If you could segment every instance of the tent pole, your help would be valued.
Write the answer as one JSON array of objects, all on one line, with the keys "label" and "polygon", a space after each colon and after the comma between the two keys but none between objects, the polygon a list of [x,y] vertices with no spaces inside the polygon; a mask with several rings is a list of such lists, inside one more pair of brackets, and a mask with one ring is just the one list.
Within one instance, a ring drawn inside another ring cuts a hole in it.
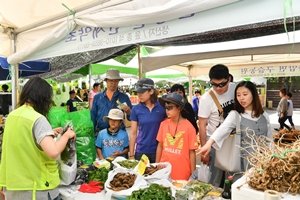
[{"label": "tent pole", "polygon": [[93,89],[91,83],[92,85],[92,67],[90,63],[89,65],[89,91],[91,91]]},{"label": "tent pole", "polygon": [[[19,76],[18,71],[19,65],[17,64],[13,65],[12,66],[11,82],[12,84],[12,109],[13,111],[16,107],[17,103],[17,99],[19,91],[18,85],[19,87],[18,80]],[[11,55],[16,52],[15,43],[15,35],[14,31],[11,31],[11,36],[10,34],[11,40]]]},{"label": "tent pole", "polygon": [[191,69],[193,66],[194,65],[190,65],[188,66],[189,74],[189,101],[192,102],[192,82]]},{"label": "tent pole", "polygon": [[139,66],[138,64],[139,68],[139,79],[143,78],[142,77],[142,67],[141,52],[141,47],[142,46],[138,45],[138,62]]}]

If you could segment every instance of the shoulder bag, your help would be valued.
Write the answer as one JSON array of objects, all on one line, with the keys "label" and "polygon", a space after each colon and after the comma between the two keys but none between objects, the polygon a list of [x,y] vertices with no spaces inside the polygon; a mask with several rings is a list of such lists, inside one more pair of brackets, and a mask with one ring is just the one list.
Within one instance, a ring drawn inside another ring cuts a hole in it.
[{"label": "shoulder bag", "polygon": [[[225,140],[222,145],[221,149],[216,151],[214,166],[218,168],[228,172],[240,172],[241,170],[241,161],[240,152],[241,138],[240,121],[239,114],[238,112],[234,110],[236,114],[236,130],[234,134],[229,134],[229,135]],[[213,91],[210,90],[209,92],[216,105],[217,106],[220,113],[223,114],[223,110]]]}]

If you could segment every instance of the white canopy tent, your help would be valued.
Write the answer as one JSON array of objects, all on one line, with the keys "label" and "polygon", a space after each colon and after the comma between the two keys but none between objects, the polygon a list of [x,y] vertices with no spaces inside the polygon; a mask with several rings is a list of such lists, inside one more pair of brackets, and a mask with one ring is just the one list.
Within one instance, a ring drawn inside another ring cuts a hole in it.
[{"label": "white canopy tent", "polygon": [[163,67],[167,67],[178,70],[189,76],[196,77],[202,75],[207,75],[211,66],[220,63],[227,65],[231,69],[240,69],[244,67],[252,67],[290,65],[300,65],[300,31],[293,32],[259,37],[233,41],[217,43],[194,45],[169,47],[146,57],[142,57],[142,63],[144,66],[144,71],[149,71]]},{"label": "white canopy tent", "polygon": [[[61,1],[33,0],[24,1],[20,0],[0,0],[0,38],[1,42],[0,55],[8,56],[8,62],[13,65],[26,60],[38,59],[32,56],[61,41],[66,41],[66,35],[72,41],[72,32],[75,28],[80,34],[80,43],[85,35],[94,28],[93,34],[93,38],[97,38],[100,31],[105,27],[112,31],[118,32],[119,27],[130,26],[143,26],[147,24],[172,20],[184,16],[221,6],[238,1],[239,0],[215,0],[211,3],[204,0],[187,0],[183,1],[171,0],[153,0],[149,1],[141,0],[80,0],[76,1],[68,0]],[[67,45],[61,44],[55,49],[49,49],[50,54],[43,54],[40,58],[46,58],[92,50],[85,47],[91,44],[87,43],[81,47],[77,46],[66,49]],[[13,96],[12,103],[14,108],[17,101],[18,85],[16,72],[12,76]],[[99,41],[90,45],[96,49],[102,49],[112,47],[108,45],[103,45],[103,41]],[[17,72],[18,65],[13,66],[13,71]],[[66,8],[62,6],[62,1],[68,7]],[[125,44],[119,43],[113,46],[120,46]],[[136,41],[128,42],[134,44]],[[69,8],[69,11],[62,11]],[[110,31],[108,35],[113,34]]]},{"label": "white canopy tent", "polygon": [[[189,34],[206,32],[214,30],[259,23],[271,20],[283,19],[285,17],[300,16],[300,1],[293,1],[293,13],[290,8],[284,6],[284,0],[275,1],[271,0],[213,0],[209,1],[205,0],[131,0],[80,0],[76,1],[66,0],[63,1],[68,8],[74,12],[63,11],[67,9],[61,5],[62,1],[58,0],[51,1],[43,0],[0,0],[0,54],[7,56],[9,64],[15,64],[22,61],[43,58],[50,58],[79,52],[83,52],[112,47],[117,47],[122,45],[135,44]],[[115,41],[123,36],[128,36],[134,32],[138,28],[144,28],[140,30],[142,37],[146,32],[150,35],[141,39],[135,38],[131,40]],[[83,39],[87,30],[102,31],[102,27],[106,35],[90,34],[90,40],[83,43]],[[168,32],[162,31],[160,35],[151,35],[150,31],[159,29],[164,27]],[[72,32],[77,32],[77,40],[75,43],[66,41],[73,39]],[[116,34],[112,31],[116,31],[118,37],[109,34]]]},{"label": "white canopy tent", "polygon": [[[253,73],[260,77],[277,76],[283,76],[300,75],[300,31],[297,31],[289,33],[289,38],[286,33],[247,39],[218,43],[183,46],[169,47],[158,52],[142,58],[143,70],[148,71],[165,67],[178,70],[190,77],[189,81],[191,85],[193,79],[200,76],[208,75],[210,68],[216,64],[224,64],[228,66],[231,74],[236,78],[253,77]],[[275,72],[274,66],[279,66],[279,73]],[[286,67],[289,67],[289,72],[285,71]],[[285,67],[283,72],[282,66],[286,66]],[[191,93],[191,86],[189,92]]]}]

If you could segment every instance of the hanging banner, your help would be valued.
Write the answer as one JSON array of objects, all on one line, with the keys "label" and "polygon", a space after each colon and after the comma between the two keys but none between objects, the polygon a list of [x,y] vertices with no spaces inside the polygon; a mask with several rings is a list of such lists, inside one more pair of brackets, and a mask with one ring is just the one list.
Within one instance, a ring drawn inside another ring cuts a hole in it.
[{"label": "hanging banner", "polygon": [[236,69],[230,70],[230,73],[233,74],[234,77],[244,78],[267,77],[278,77],[295,76],[299,76],[300,72],[300,65],[298,66],[272,66],[252,67],[241,67],[240,69]]}]

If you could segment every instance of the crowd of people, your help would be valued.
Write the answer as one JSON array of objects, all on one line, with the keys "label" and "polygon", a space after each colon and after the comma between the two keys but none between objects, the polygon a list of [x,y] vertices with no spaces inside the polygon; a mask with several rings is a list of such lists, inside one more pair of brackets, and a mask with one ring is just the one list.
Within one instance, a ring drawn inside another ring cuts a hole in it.
[{"label": "crowd of people", "polygon": [[[227,67],[221,64],[217,64],[210,69],[209,74],[211,89],[203,94],[197,89],[191,105],[187,100],[183,86],[175,83],[166,94],[159,98],[152,79],[143,78],[138,81],[134,89],[140,102],[133,106],[130,100],[129,95],[118,90],[119,81],[123,80],[118,70],[114,69],[107,70],[104,80],[108,86],[103,92],[99,92],[101,84],[95,83],[88,96],[91,119],[94,125],[96,153],[101,160],[110,157],[124,156],[125,158],[140,160],[145,153],[151,163],[158,162],[170,162],[172,166],[171,178],[175,180],[188,180],[196,169],[196,151],[200,146],[199,156],[203,164],[209,165],[212,175],[210,183],[217,187],[222,186],[225,172],[214,166],[214,162],[216,150],[220,150],[224,141],[234,129],[239,119],[241,130],[249,129],[254,130],[253,134],[271,139],[270,121],[267,113],[263,110],[255,84],[249,81],[243,81],[235,85]],[[59,183],[59,176],[55,159],[62,151],[70,138],[76,138],[75,132],[69,128],[58,141],[54,141],[54,136],[62,133],[62,128],[52,129],[46,117],[49,112],[53,92],[51,86],[44,80],[40,78],[32,78],[25,85],[21,93],[18,108],[11,112],[8,116],[5,127],[2,157],[2,161],[0,165],[0,186],[4,186],[4,191],[8,199],[27,199],[32,196],[42,199],[60,199],[57,187]],[[291,93],[286,97],[286,89],[280,90],[281,101],[278,106],[280,128],[292,129],[284,123],[287,118],[290,122],[293,129],[292,108]],[[246,150],[241,152],[241,172],[245,172],[250,166],[245,158],[250,151],[245,146]],[[67,104],[67,108],[70,113],[75,110],[74,101],[75,91],[70,91],[70,99]],[[126,133],[126,128],[123,122],[126,117],[131,122],[130,133]],[[241,140],[251,142],[243,130],[241,136]],[[22,160],[28,160],[21,165],[17,164]],[[230,110],[236,110],[238,114],[238,119],[236,115]],[[219,105],[215,104],[213,98],[217,99]],[[12,170],[18,165],[18,171]]]}]

